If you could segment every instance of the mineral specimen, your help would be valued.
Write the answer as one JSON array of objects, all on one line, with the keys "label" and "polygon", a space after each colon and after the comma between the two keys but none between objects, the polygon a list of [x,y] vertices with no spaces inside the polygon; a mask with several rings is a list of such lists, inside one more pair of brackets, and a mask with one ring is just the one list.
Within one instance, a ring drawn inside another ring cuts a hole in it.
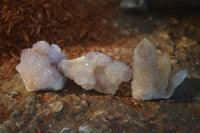
[{"label": "mineral specimen", "polygon": [[171,97],[174,92],[175,88],[182,83],[185,78],[187,74],[187,70],[183,70],[171,76],[170,74],[171,70],[170,62],[169,57],[167,54],[165,54],[159,58],[157,58],[156,49],[155,47],[148,39],[144,38],[137,46],[134,51],[134,60],[133,75],[134,75],[132,83],[132,93],[133,99],[144,99],[142,100],[157,99],[162,98],[167,99]]},{"label": "mineral specimen", "polygon": [[82,86],[85,90],[89,90],[93,89],[99,92],[101,92],[105,94],[110,94],[114,95],[118,89],[121,82],[125,81],[129,81],[132,77],[132,72],[130,68],[124,63],[119,61],[112,61],[110,57],[98,52],[91,52],[86,55],[87,56],[82,56],[82,57],[70,60],[63,60],[59,63],[59,67],[58,68],[63,71],[64,75],[75,81],[77,84]]},{"label": "mineral specimen", "polygon": [[67,59],[67,55],[63,53],[59,47],[57,45],[53,44],[49,46],[48,42],[43,41],[39,41],[35,44],[34,44],[32,48],[24,49],[21,54],[21,60],[20,64],[16,66],[16,69],[20,74],[22,78],[26,88],[29,91],[35,91],[42,90],[46,89],[59,90],[63,87],[65,82],[65,78],[62,75],[57,69],[57,64],[63,59]]}]

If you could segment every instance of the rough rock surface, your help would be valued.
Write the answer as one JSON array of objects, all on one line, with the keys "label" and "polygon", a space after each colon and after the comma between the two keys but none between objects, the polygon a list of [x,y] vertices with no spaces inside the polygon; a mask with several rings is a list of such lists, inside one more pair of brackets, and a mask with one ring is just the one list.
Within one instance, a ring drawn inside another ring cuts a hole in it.
[{"label": "rough rock surface", "polygon": [[21,54],[21,60],[20,64],[16,66],[16,69],[20,74],[28,91],[36,91],[45,89],[60,90],[64,86],[65,80],[61,73],[58,72],[56,68],[58,63],[63,59],[67,59],[67,55],[63,53],[59,47],[57,45],[53,44],[49,46],[48,42],[43,41],[39,41],[35,44],[34,44],[32,48],[24,49]]},{"label": "rough rock surface", "polygon": [[85,90],[89,90],[93,89],[96,91],[101,92],[105,94],[110,94],[114,95],[119,88],[119,85],[124,81],[129,81],[132,77],[132,72],[130,68],[124,63],[116,60],[112,61],[110,57],[98,52],[89,52],[86,56],[82,56],[82,57],[70,60],[62,60],[59,64],[59,69],[63,72],[66,77],[68,77],[76,82],[77,84],[82,86]]},{"label": "rough rock surface", "polygon": [[146,100],[164,98],[166,99],[171,97],[174,92],[175,88],[182,83],[185,78],[187,74],[187,71],[185,70],[179,72],[174,75],[170,76],[171,70],[171,65],[169,57],[167,54],[162,55],[158,60],[155,46],[147,39],[145,37],[137,46],[134,51],[134,67],[133,65],[134,72],[133,70],[134,77],[132,83],[132,95],[134,99],[141,99]]}]

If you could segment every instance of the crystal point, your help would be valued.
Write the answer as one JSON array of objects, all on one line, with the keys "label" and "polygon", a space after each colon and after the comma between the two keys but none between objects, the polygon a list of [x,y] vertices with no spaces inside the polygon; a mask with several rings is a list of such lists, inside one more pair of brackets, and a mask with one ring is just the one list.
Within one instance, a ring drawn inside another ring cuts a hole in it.
[{"label": "crystal point", "polygon": [[181,71],[177,73],[173,76],[170,76],[171,68],[170,64],[169,55],[165,54],[158,59],[156,52],[156,48],[155,47],[148,39],[144,38],[137,46],[134,51],[134,60],[133,75],[134,75],[132,83],[132,93],[133,99],[141,99],[145,100],[154,99],[164,98],[166,99],[170,97],[173,93],[176,87],[182,83],[185,78],[187,74],[186,70]]}]

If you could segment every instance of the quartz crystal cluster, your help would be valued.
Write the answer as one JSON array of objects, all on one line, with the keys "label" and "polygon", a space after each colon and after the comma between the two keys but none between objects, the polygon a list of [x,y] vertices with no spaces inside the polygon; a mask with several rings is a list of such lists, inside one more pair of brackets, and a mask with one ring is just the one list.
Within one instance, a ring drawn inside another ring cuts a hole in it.
[{"label": "quartz crystal cluster", "polygon": [[148,39],[144,38],[137,46],[134,51],[134,61],[133,74],[131,69],[124,63],[119,61],[113,60],[110,57],[98,52],[90,52],[86,55],[72,60],[67,60],[67,55],[61,51],[61,50],[58,46],[54,44],[50,45],[44,41],[40,41],[34,44],[32,48],[25,49],[22,51],[20,64],[16,68],[20,74],[28,91],[35,91],[47,89],[55,90],[59,90],[63,88],[65,82],[65,78],[69,78],[86,90],[94,90],[105,94],[109,94],[114,95],[119,88],[120,84],[125,81],[129,81],[133,75],[132,88],[132,95],[134,99],[141,99],[146,100],[163,98],[167,99],[173,94],[176,87],[181,84],[187,75],[187,71],[183,70],[173,75],[171,73],[171,69],[169,57],[167,54],[165,54],[158,58],[156,52],[156,48]]},{"label": "quartz crystal cluster", "polygon": [[67,60],[67,55],[61,51],[61,50],[58,46],[54,44],[50,45],[44,41],[39,41],[31,48],[23,50],[21,56],[21,60],[20,64],[15,68],[20,74],[28,91],[35,91],[47,89],[55,90],[59,90],[63,87],[65,82],[65,78],[69,78],[75,81],[79,85],[81,85],[83,89],[89,90],[93,89],[100,92],[107,94],[115,94],[118,89],[121,82],[125,81],[129,81],[132,77],[132,71],[125,63],[118,61],[112,61],[110,57],[98,52],[91,52],[86,55],[79,58],[74,59],[70,60]]},{"label": "quartz crystal cluster", "polygon": [[46,42],[44,41],[40,41],[35,44],[34,44],[32,48],[24,49],[21,54],[21,60],[20,64],[16,66],[16,69],[20,74],[28,91],[36,91],[45,89],[60,90],[64,86],[65,80],[61,73],[57,70],[57,66],[59,62],[63,59],[67,59],[67,55],[62,52],[60,48],[56,45],[54,44],[50,45]]},{"label": "quartz crystal cluster", "polygon": [[116,60],[112,61],[110,57],[98,52],[89,52],[86,56],[82,56],[82,57],[70,60],[63,60],[59,63],[59,67],[58,68],[63,72],[66,77],[68,77],[76,82],[77,84],[82,86],[85,90],[89,90],[93,89],[96,91],[106,94],[110,94],[114,95],[118,89],[121,82],[125,81],[129,81],[132,77],[132,72],[130,68],[124,63]]},{"label": "quartz crystal cluster", "polygon": [[186,70],[179,71],[179,72],[173,75],[171,75],[171,69],[169,57],[167,54],[165,54],[159,58],[157,56],[155,47],[148,39],[144,38],[137,46],[134,51],[134,60],[133,75],[134,75],[132,83],[132,93],[133,99],[141,99],[145,100],[154,99],[158,99],[162,98],[167,99],[171,97],[174,92],[175,88],[182,83],[182,82],[185,78],[187,74]]}]

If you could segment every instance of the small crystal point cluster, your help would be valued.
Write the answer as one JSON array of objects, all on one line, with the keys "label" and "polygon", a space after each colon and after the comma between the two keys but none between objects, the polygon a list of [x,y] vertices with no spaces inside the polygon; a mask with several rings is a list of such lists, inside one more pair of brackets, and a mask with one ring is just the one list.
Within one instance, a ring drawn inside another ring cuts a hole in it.
[{"label": "small crystal point cluster", "polygon": [[67,59],[67,55],[62,52],[60,48],[56,45],[54,44],[50,45],[45,41],[40,41],[35,44],[34,44],[32,48],[25,49],[22,51],[20,60],[21,60],[20,64],[16,66],[16,69],[20,74],[24,82],[25,86],[28,91],[35,91],[49,89],[57,91],[63,88],[65,82],[65,78],[62,75],[56,68],[57,68],[57,64],[63,59]]},{"label": "small crystal point cluster", "polygon": [[124,63],[119,61],[112,61],[110,57],[98,52],[90,52],[85,56],[83,56],[79,58],[70,60],[62,60],[60,64],[59,65],[60,70],[63,71],[64,75],[72,80],[73,80],[79,85],[86,90],[90,90],[93,89],[99,92],[106,94],[110,94],[114,95],[118,89],[121,82],[125,81],[129,81],[132,77],[132,72],[130,68]]},{"label": "small crystal point cluster", "polygon": [[171,97],[174,92],[175,88],[182,83],[185,78],[187,74],[187,70],[183,70],[173,75],[171,75],[171,69],[169,57],[167,54],[165,54],[159,58],[157,56],[155,47],[148,39],[144,38],[137,46],[134,51],[134,60],[133,75],[134,75],[132,83],[132,93],[133,99],[141,99],[145,100],[154,99],[158,99],[162,98],[167,99]]},{"label": "small crystal point cluster", "polygon": [[156,52],[156,48],[149,40],[145,38],[137,46],[134,51],[134,60],[133,73],[129,66],[124,63],[119,61],[113,60],[110,57],[98,52],[90,52],[84,56],[75,59],[69,60],[67,59],[67,55],[61,51],[61,50],[58,46],[54,44],[50,45],[44,41],[40,41],[34,44],[32,48],[24,49],[21,55],[21,61],[19,65],[17,65],[16,69],[20,74],[24,82],[26,89],[29,91],[47,90],[49,89],[57,91],[63,88],[65,82],[65,78],[69,78],[86,90],[94,89],[94,90],[105,94],[109,94],[114,95],[119,88],[119,86],[122,82],[131,80],[133,75],[132,87],[131,85],[133,99],[140,99],[147,100],[151,99],[168,98],[173,94],[176,87],[181,84],[187,75],[187,71],[183,70],[171,76],[171,68],[170,63],[169,56],[166,54],[158,58]]}]

